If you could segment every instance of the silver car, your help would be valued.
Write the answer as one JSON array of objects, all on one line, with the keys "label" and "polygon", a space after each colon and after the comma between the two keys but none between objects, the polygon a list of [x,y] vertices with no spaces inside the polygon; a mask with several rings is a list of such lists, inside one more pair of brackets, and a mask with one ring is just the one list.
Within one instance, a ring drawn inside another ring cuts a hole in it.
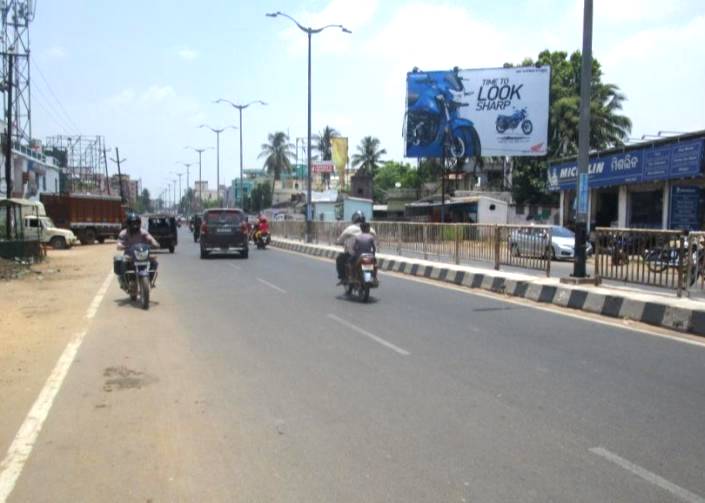
[{"label": "silver car", "polygon": [[[529,227],[518,229],[512,232],[509,239],[509,245],[512,255],[517,256],[549,256],[553,259],[573,259],[575,256],[575,234],[570,230],[561,226],[551,226],[550,228],[540,227]],[[589,255],[593,252],[590,243],[586,243],[586,254]],[[550,229],[551,237],[549,244],[548,233]]]}]

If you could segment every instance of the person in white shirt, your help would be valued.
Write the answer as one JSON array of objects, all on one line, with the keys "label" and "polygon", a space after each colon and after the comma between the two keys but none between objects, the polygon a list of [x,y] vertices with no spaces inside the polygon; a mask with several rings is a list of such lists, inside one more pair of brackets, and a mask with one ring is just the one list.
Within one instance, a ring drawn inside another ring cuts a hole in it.
[{"label": "person in white shirt", "polygon": [[[365,215],[360,211],[356,211],[352,217],[352,224],[345,228],[335,243],[344,247],[344,251],[337,256],[336,261],[336,267],[339,281],[338,284],[341,285],[345,277],[345,267],[350,258],[355,255],[355,245],[356,239],[362,232],[360,228],[360,224],[365,222]],[[369,233],[376,237],[375,232],[371,227]]]}]

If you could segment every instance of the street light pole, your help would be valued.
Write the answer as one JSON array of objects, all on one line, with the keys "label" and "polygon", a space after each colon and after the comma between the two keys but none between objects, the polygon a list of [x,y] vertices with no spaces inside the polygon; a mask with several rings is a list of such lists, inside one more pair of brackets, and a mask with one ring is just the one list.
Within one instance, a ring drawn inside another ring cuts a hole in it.
[{"label": "street light pole", "polygon": [[244,210],[244,197],[243,174],[243,141],[242,136],[243,132],[242,123],[242,111],[251,105],[257,103],[266,106],[266,102],[260,100],[256,100],[243,105],[234,103],[225,99],[220,98],[214,102],[217,103],[226,103],[239,110],[239,129],[240,151],[240,205]]},{"label": "street light pole", "polygon": [[575,258],[573,274],[574,278],[586,278],[586,246],[588,215],[589,184],[588,173],[590,138],[590,112],[592,69],[592,36],[593,0],[584,0],[583,33],[583,43],[581,73],[579,131],[578,138],[579,146],[578,158],[577,203],[575,242]]},{"label": "street light pole", "polygon": [[184,148],[192,150],[198,153],[199,159],[199,205],[201,210],[203,209],[202,190],[202,153],[213,147],[205,148],[197,148],[188,146]]},{"label": "street light pole", "polygon": [[311,243],[312,233],[312,211],[311,192],[312,180],[311,165],[312,159],[310,146],[311,144],[311,52],[311,38],[313,34],[317,34],[328,28],[339,28],[345,33],[351,33],[351,31],[339,24],[332,24],[324,26],[320,28],[305,27],[288,14],[279,11],[274,13],[267,13],[266,16],[274,18],[280,16],[285,17],[292,21],[301,30],[307,34],[308,46],[308,94],[307,127],[307,142],[308,147],[307,164],[307,184],[306,229],[306,241]]},{"label": "street light pole", "polygon": [[223,131],[230,128],[233,129],[239,129],[235,126],[227,126],[220,128],[213,128],[210,126],[203,124],[198,127],[201,128],[205,128],[209,129],[216,134],[217,142],[217,147],[216,145],[217,153],[217,173],[216,190],[218,205],[220,205],[220,191],[219,176],[220,168],[219,170],[220,152],[219,142],[220,135]]},{"label": "street light pole", "polygon": [[[190,187],[190,167],[196,163],[190,163],[180,162],[178,163],[186,167],[186,174],[187,194]],[[189,199],[188,210],[190,214],[192,203],[192,197],[190,197]]]}]

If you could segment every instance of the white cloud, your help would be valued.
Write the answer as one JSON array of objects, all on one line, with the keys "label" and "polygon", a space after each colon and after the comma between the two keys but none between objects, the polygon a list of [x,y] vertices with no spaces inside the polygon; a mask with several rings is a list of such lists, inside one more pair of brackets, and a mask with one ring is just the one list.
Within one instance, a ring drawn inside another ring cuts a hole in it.
[{"label": "white cloud", "polygon": [[107,104],[115,106],[119,106],[127,104],[131,102],[135,99],[136,95],[135,91],[131,88],[127,88],[112,96],[107,99]]},{"label": "white cloud", "polygon": [[[617,22],[622,23],[629,22],[634,23],[664,19],[680,11],[683,6],[683,0],[595,0],[593,9],[593,17],[595,21],[605,20],[611,22]],[[576,10],[582,20],[583,6],[583,0],[576,0]]]},{"label": "white cloud", "polygon": [[54,46],[50,48],[49,48],[47,52],[47,54],[50,58],[57,59],[62,59],[66,57],[66,51],[63,47],[59,46]]},{"label": "white cloud", "polygon": [[[333,0],[318,12],[307,12],[299,13],[294,16],[303,26],[317,28],[332,24],[341,24],[353,33],[348,35],[337,28],[328,28],[320,35],[314,35],[314,42],[319,50],[326,53],[335,53],[347,51],[359,37],[361,31],[363,32],[378,10],[378,0]],[[285,22],[289,24],[281,33],[281,38],[286,42],[290,52],[300,52],[307,49],[307,36],[287,19],[280,17],[281,22]]]},{"label": "white cloud", "polygon": [[156,85],[152,85],[140,95],[140,101],[143,103],[155,103],[162,102],[171,98],[176,97],[176,93],[172,87],[168,85],[162,86]]},{"label": "white cloud", "polygon": [[196,60],[199,56],[199,52],[195,50],[187,48],[178,50],[177,55],[184,60],[190,62]]}]

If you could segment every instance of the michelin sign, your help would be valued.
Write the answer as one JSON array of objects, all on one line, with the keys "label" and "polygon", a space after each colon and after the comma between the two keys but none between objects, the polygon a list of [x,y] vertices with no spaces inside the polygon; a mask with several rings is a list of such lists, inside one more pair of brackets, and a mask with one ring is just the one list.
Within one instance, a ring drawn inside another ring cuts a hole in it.
[{"label": "michelin sign", "polygon": [[406,157],[443,157],[498,156],[546,156],[549,104],[550,66],[466,70],[436,71],[426,72],[414,71],[407,74],[407,104],[404,128]]},{"label": "michelin sign", "polygon": [[[702,175],[705,149],[705,142],[700,138],[657,147],[649,147],[597,157],[592,157],[589,162],[588,174],[590,188],[664,180],[696,177]],[[549,189],[554,191],[575,189],[577,177],[577,160],[551,165],[548,170],[548,181]]]}]

